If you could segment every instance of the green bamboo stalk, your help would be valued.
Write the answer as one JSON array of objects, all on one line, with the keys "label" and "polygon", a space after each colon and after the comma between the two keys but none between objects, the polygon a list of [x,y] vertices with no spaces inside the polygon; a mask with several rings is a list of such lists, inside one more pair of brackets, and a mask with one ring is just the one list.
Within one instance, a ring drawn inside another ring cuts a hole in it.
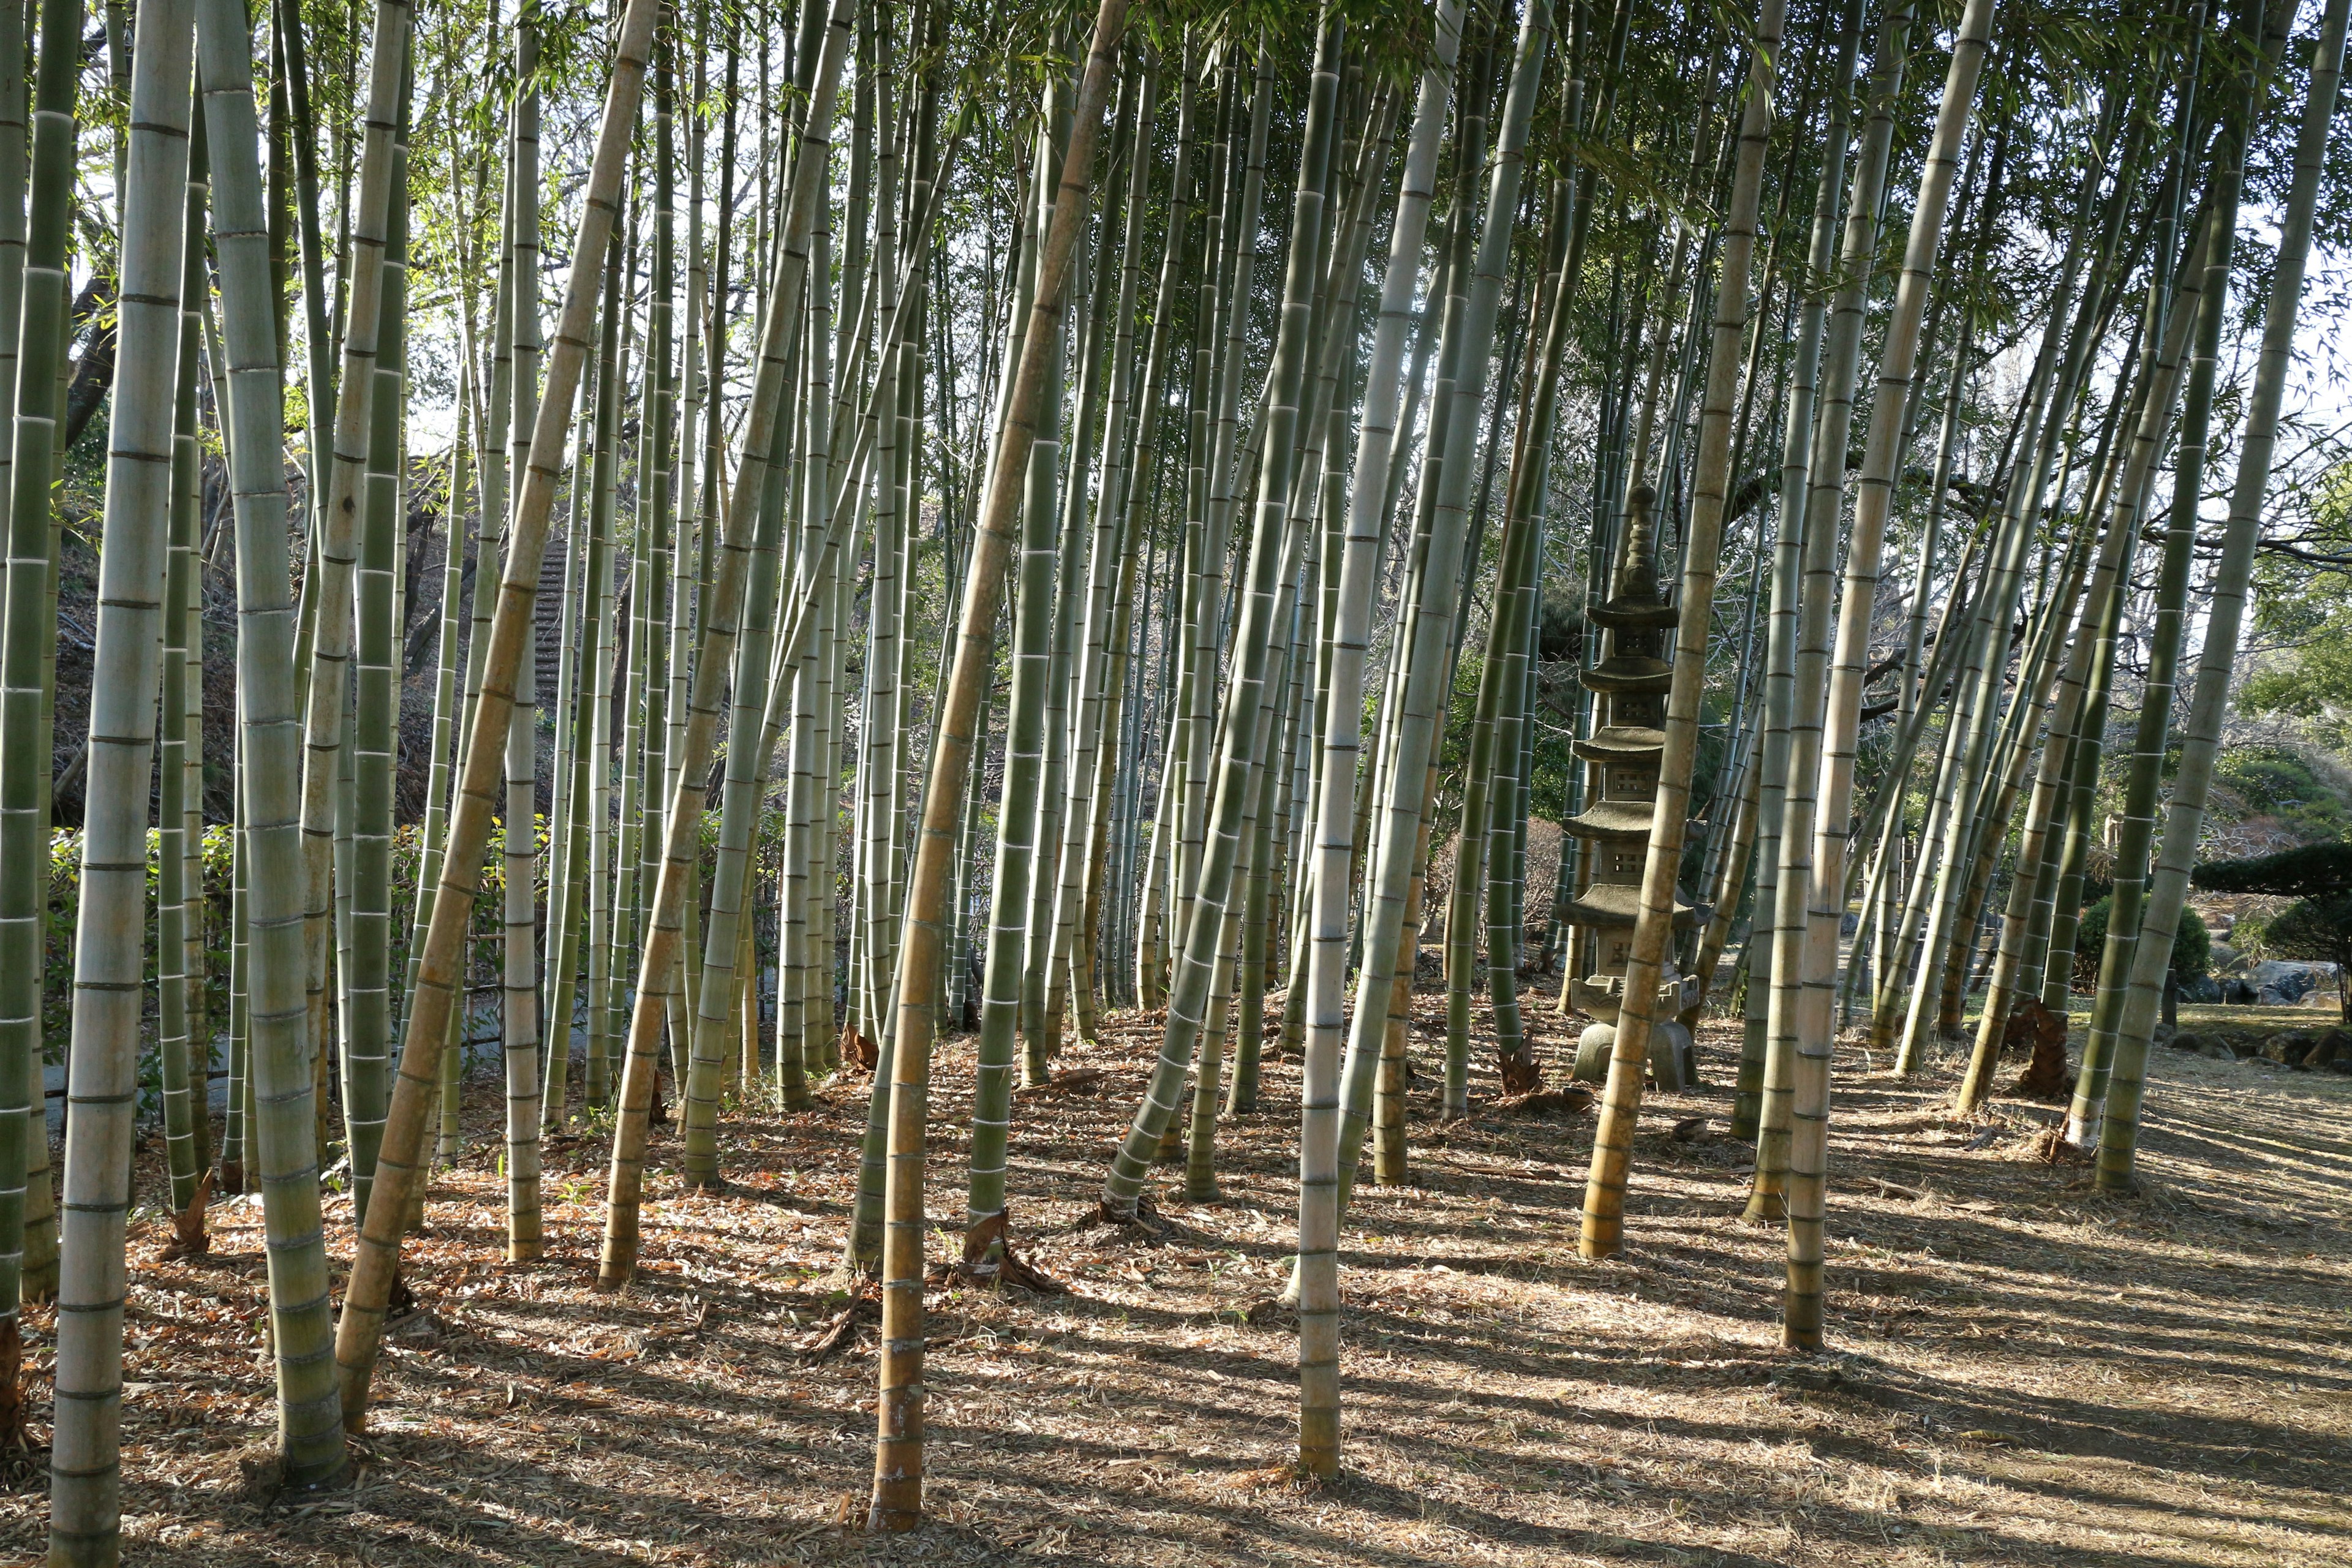
[{"label": "green bamboo stalk", "polygon": [[[1803,957],[1813,871],[1826,695],[1832,653],[1830,616],[1836,589],[1837,519],[1843,490],[1864,313],[1866,310],[1890,146],[1892,98],[1899,92],[1912,9],[1903,5],[1886,15],[1874,58],[1867,122],[1849,195],[1836,295],[1823,350],[1820,398],[1801,498],[1791,490],[1784,503],[1805,510],[1793,666],[1793,699],[1789,712],[1777,864],[1764,1096],[1749,1218],[1777,1217],[1792,1154],[1803,992]],[[1916,339],[1903,353],[1916,355]]]},{"label": "green bamboo stalk", "polygon": [[[183,222],[183,259],[173,434],[168,561],[163,598],[158,773],[157,891],[158,1065],[173,1209],[184,1226],[175,1242],[188,1240],[190,1221],[202,1236],[203,1212],[196,1200],[201,1164],[199,1124],[205,1113],[204,1062],[193,1050],[191,925],[201,927],[202,884],[190,879],[189,668],[202,490],[197,410],[197,357],[202,341],[202,296],[207,286],[203,242],[205,205],[200,122],[192,136]],[[201,833],[201,798],[194,817]]]},{"label": "green bamboo stalk", "polygon": [[614,559],[623,322],[625,302],[623,246],[617,237],[609,243],[596,368],[594,444],[591,477],[588,590],[595,612],[588,650],[590,724],[585,814],[589,826],[587,866],[586,1061],[583,1097],[591,1107],[608,1101],[612,1002],[611,938],[615,925],[612,898],[613,827],[611,811],[614,664],[618,635]]},{"label": "green bamboo stalk", "polygon": [[[1161,1046],[1146,1093],[1103,1186],[1102,1210],[1116,1218],[1135,1215],[1150,1157],[1174,1112],[1184,1073],[1199,1046],[1202,1096],[1213,1113],[1217,1064],[1204,1031],[1213,990],[1236,933],[1226,931],[1245,823],[1273,737],[1274,695],[1283,677],[1280,594],[1303,555],[1305,521],[1288,506],[1312,321],[1313,290],[1320,275],[1327,155],[1340,26],[1327,12],[1318,37],[1317,86],[1296,192],[1279,328],[1267,380],[1246,598],[1241,603],[1234,637],[1234,672],[1225,692],[1215,789],[1197,882],[1193,888]],[[1531,3],[1522,37],[1521,78],[1530,100],[1548,39],[1549,9]],[[1264,163],[1264,116],[1273,90],[1270,74],[1263,66],[1254,112],[1251,159],[1253,172]],[[1206,1145],[1197,1097],[1189,1187],[1197,1187]],[[1244,197],[1245,231],[1254,233],[1255,203]],[[1213,668],[1214,645],[1202,648],[1202,675]],[[1212,521],[1221,518],[1212,489]],[[1245,175],[1245,193],[1258,174]]]},{"label": "green bamboo stalk", "polygon": [[762,477],[780,410],[787,347],[807,279],[809,237],[830,147],[834,105],[849,29],[849,0],[835,0],[806,127],[800,134],[793,168],[790,225],[776,257],[767,317],[761,325],[757,376],[743,427],[736,483],[729,497],[723,548],[697,667],[675,789],[665,815],[659,876],[647,911],[647,930],[630,1024],[608,1190],[600,1289],[618,1289],[635,1270],[640,1224],[639,1203],[659,1036],[678,983],[688,869],[698,854],[698,826],[704,805],[704,771],[713,742],[726,669],[735,638],[753,526],[764,488]]},{"label": "green bamboo stalk", "polygon": [[409,82],[408,58],[413,11],[400,0],[378,0],[370,59],[359,194],[350,214],[353,241],[345,297],[340,378],[323,510],[317,512],[315,554],[305,576],[305,600],[315,612],[315,634],[308,665],[302,786],[310,1039],[314,1052],[323,1053],[327,1038],[328,959],[335,890],[333,861],[338,774],[345,761],[342,737],[353,619],[353,571],[359,549],[362,486],[373,425],[375,368],[383,309],[384,264]]},{"label": "green bamboo stalk", "polygon": [[[18,1390],[23,1351],[18,1311],[20,1280],[39,1287],[38,1272],[26,1279],[27,1163],[37,1142],[43,1171],[41,1198],[47,1199],[45,1108],[35,1134],[36,1107],[43,1107],[38,1044],[47,888],[36,875],[20,879],[13,873],[0,879],[0,1441],[22,1441],[25,1407]],[[0,5],[0,517],[13,518],[11,504],[20,365],[18,353],[26,258],[26,196],[29,132],[26,96],[27,6]],[[11,867],[27,864],[20,857],[38,853],[47,823],[16,822],[7,768],[0,762],[0,847]],[[11,700],[0,697],[0,743],[14,748],[24,740]],[[0,577],[14,577],[13,560]]]},{"label": "green bamboo stalk", "polygon": [[2200,224],[2204,237],[2201,259],[2183,268],[2174,326],[2194,318],[2194,337],[2184,390],[2173,484],[2149,630],[2147,663],[2117,833],[2109,918],[2090,1024],[2067,1122],[2068,1140],[2086,1149],[2097,1143],[2132,964],[2139,936],[2158,798],[2168,759],[2170,723],[2178,686],[2193,555],[2204,484],[2220,338],[2227,300],[2227,271],[2243,177],[2242,142],[2234,134],[2218,146]]},{"label": "green bamboo stalk", "polygon": [[307,920],[299,784],[303,710],[293,657],[298,616],[287,586],[287,500],[283,482],[283,356],[271,289],[250,47],[243,7],[228,0],[199,0],[198,37],[213,182],[214,237],[223,293],[231,486],[236,506],[239,573],[240,804],[247,853],[252,1113],[248,1165],[262,1193],[285,1479],[296,1485],[321,1485],[344,1468],[339,1397],[326,1356],[330,1326],[329,1279],[320,1211],[319,1163],[307,1030]]},{"label": "green bamboo stalk", "polygon": [[[964,1266],[976,1279],[992,1279],[1003,1258],[1007,1233],[1005,1180],[1014,1056],[1020,1033],[1024,962],[1041,815],[1022,804],[1037,800],[1042,787],[1057,537],[1054,489],[1060,447],[1059,378],[1041,386],[1033,416],[1038,433],[1025,455],[1003,766],[982,978],[968,1181]],[[1050,102],[1040,131],[1036,200],[1058,231],[1054,195],[1067,184],[1055,170],[1049,126],[1056,117]],[[1046,353],[1056,365],[1065,355],[1058,327]],[[1024,259],[1034,273],[1041,259],[1033,247]]]},{"label": "green bamboo stalk", "polygon": [[784,408],[776,421],[751,542],[744,629],[736,649],[718,851],[694,1016],[689,1073],[684,1087],[684,1169],[689,1180],[710,1186],[719,1179],[717,1116],[723,1079],[723,1044],[740,973],[740,940],[751,931],[743,906],[751,887],[754,836],[785,688],[772,673],[786,505],[796,421],[787,382]]},{"label": "green bamboo stalk", "polygon": [[364,1222],[387,1096],[392,1015],[390,1002],[390,862],[400,684],[395,666],[400,640],[394,604],[395,542],[403,530],[400,466],[404,422],[408,230],[406,97],[403,94],[403,127],[393,145],[392,197],[387,220],[373,393],[354,590],[355,704],[350,735],[349,766],[354,792],[351,828],[350,968],[338,970],[344,982],[344,1120],[353,1184],[355,1223]]},{"label": "green bamboo stalk", "polygon": [[[540,1190],[541,1051],[541,1047],[536,921],[537,640],[534,623],[530,654],[520,661],[504,738],[502,1037],[506,1088],[505,1141],[509,1259],[520,1263],[539,1258],[544,1247]],[[514,55],[518,89],[510,146],[513,201],[512,412],[516,474],[527,474],[532,462],[541,407],[539,263],[541,230],[538,65],[539,45],[534,6],[525,3],[514,20]],[[572,388],[566,388],[556,414],[568,426]],[[593,255],[580,273],[593,291],[596,276]],[[509,557],[520,528],[509,520]],[[561,449],[548,462],[561,477]],[[519,504],[529,480],[516,489]]]},{"label": "green bamboo stalk", "polygon": [[1755,1176],[1746,1215],[1751,1222],[1779,1219],[1786,1143],[1785,1117],[1790,1066],[1786,1050],[1774,1051],[1771,975],[1784,930],[1780,877],[1791,724],[1795,710],[1798,626],[1809,510],[1806,501],[1827,301],[1822,290],[1832,263],[1850,124],[1850,102],[1859,59],[1862,6],[1850,3],[1843,15],[1828,97],[1829,107],[1806,259],[1792,270],[1791,292],[1801,299],[1790,360],[1766,645],[1759,822],[1754,851],[1758,868],[1745,961],[1748,975],[1742,1047],[1731,1127],[1734,1135],[1756,1139]]},{"label": "green bamboo stalk", "polygon": [[[2263,337],[2207,622],[2164,831],[2149,874],[2126,997],[2117,1026],[2095,1182],[2101,1192],[2128,1192],[2136,1186],[2137,1140],[2146,1089],[2146,1062],[2199,838],[2242,632],[2246,596],[2273,464],[2278,423],[2312,238],[2321,171],[2340,89],[2350,0],[2329,0],[2323,13],[2264,314]],[[2273,57],[2284,45],[2296,7],[2293,0],[2279,0],[2269,10],[2263,55],[2248,73],[2247,116],[2251,120]]]},{"label": "green bamboo stalk", "polygon": [[12,475],[39,476],[39,482],[10,482],[5,643],[0,645],[0,1376],[12,1390],[20,1352],[16,1303],[44,1299],[57,1288],[57,1243],[45,1119],[37,1134],[48,891],[50,745],[46,673],[55,638],[51,509],[47,481],[60,458],[55,446],[69,284],[66,268],[75,152],[75,79],[83,13],[79,0],[42,0],[40,64],[34,94],[29,212],[21,262],[21,313],[12,426]]},{"label": "green bamboo stalk", "polygon": [[1341,1078],[1338,1172],[1341,1206],[1352,1184],[1402,973],[1408,987],[1418,942],[1407,915],[1426,847],[1423,829],[1433,801],[1432,761],[1441,736],[1464,559],[1469,542],[1472,459],[1517,211],[1528,130],[1552,27],[1549,6],[1531,2],[1523,15],[1494,153],[1486,174],[1488,201],[1471,257],[1470,195],[1483,132],[1469,130],[1470,115],[1459,133],[1453,260],[1447,268],[1442,352],[1421,480],[1423,521],[1416,525],[1411,606],[1394,635],[1407,639],[1382,748],[1379,829],[1362,897],[1362,966]]},{"label": "green bamboo stalk", "polygon": [[592,714],[584,697],[583,647],[594,631],[583,612],[593,609],[588,588],[596,387],[600,378],[600,342],[592,351],[581,382],[568,502],[566,555],[558,647],[558,686],[554,709],[553,796],[550,816],[547,951],[541,980],[542,1085],[540,1099],[542,1131],[556,1131],[566,1120],[574,1016],[578,1001],[588,833],[586,814]]}]

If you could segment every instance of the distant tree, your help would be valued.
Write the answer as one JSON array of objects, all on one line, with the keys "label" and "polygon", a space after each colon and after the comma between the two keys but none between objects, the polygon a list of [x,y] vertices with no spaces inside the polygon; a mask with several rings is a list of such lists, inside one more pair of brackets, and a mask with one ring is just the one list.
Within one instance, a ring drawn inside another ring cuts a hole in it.
[{"label": "distant tree", "polygon": [[2352,893],[2352,842],[2333,842],[2298,847],[2266,856],[2203,863],[2193,869],[2190,879],[2196,887],[2210,891],[2263,894],[2306,899],[2330,899]]}]

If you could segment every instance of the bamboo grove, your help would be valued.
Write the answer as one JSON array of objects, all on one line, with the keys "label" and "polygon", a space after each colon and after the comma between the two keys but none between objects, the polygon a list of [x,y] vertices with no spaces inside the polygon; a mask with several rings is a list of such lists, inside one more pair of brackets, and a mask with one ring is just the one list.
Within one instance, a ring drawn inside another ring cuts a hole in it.
[{"label": "bamboo grove", "polygon": [[[2343,199],[2329,152],[2348,0],[2130,0],[2111,7],[1770,0],[1741,13],[1633,0],[998,10],[950,0],[445,5],[44,0],[0,16],[0,470],[7,537],[0,744],[0,1438],[21,1445],[35,1405],[17,1304],[55,1299],[50,1561],[118,1560],[126,1221],[139,1204],[200,1250],[209,1203],[260,1194],[284,1480],[323,1487],[345,1473],[431,1173],[463,1153],[461,1110],[496,1107],[509,1258],[591,1255],[607,1289],[638,1270],[650,1166],[720,1184],[741,1117],[863,1113],[841,1270],[879,1302],[874,1529],[922,1518],[926,1270],[1048,1289],[1020,1253],[1019,1088],[1050,1082],[1066,1043],[1140,1020],[1153,1041],[1092,1220],[1148,1238],[1159,1194],[1217,1201],[1221,1123],[1297,1103],[1298,1466],[1326,1477],[1343,1464],[1346,1207],[1357,1182],[1409,1183],[1415,1123],[1586,1079],[1598,1095],[1581,1247],[1593,1258],[1643,1244],[1626,1207],[1644,1089],[1723,1086],[1755,1155],[1748,1217],[1786,1229],[1785,1342],[1822,1349],[1833,1070],[1964,1064],[1958,1110],[1993,1097],[2003,1042],[2095,972],[2092,1024],[2064,1127],[2110,1193],[2130,1192],[2148,1067],[2266,532],[2314,230]],[[977,1055],[961,1215],[926,1213],[935,1046],[969,1032]],[[609,1151],[602,1236],[566,1234],[542,1217],[541,1141],[560,1133]],[[2114,887],[2102,947],[2077,952],[2092,859]],[[169,1192],[131,1189],[142,1121],[162,1127]],[[1737,1019],[1737,1052],[1693,1047],[1704,1016]]]}]

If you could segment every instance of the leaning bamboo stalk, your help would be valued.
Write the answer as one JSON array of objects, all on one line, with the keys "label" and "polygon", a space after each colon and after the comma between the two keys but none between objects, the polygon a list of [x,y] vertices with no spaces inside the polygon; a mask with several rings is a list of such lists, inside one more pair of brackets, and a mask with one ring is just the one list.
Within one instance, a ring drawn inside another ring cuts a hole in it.
[{"label": "leaning bamboo stalk", "polygon": [[363,1421],[367,1387],[375,1362],[407,1210],[419,1184],[428,1114],[438,1093],[438,1063],[461,985],[465,940],[502,771],[502,746],[519,674],[531,635],[532,607],[572,400],[585,354],[659,0],[631,0],[621,24],[567,283],[520,503],[514,510],[483,674],[446,848],[378,1165],[376,1199],[361,1231],[334,1348],[344,1421],[355,1426]]},{"label": "leaning bamboo stalk", "polygon": [[[2146,1063],[2200,836],[2237,657],[2253,558],[2259,539],[2317,205],[2319,180],[2340,87],[2350,0],[2329,0],[2324,11],[2266,304],[2263,336],[2201,649],[2163,837],[2151,868],[2116,1045],[2099,1143],[2095,1184],[2102,1192],[2127,1192],[2135,1187],[2137,1146],[2146,1087]],[[2270,9],[2269,31],[2283,42],[2293,20],[2294,0],[2281,0]],[[2251,119],[2269,62],[2265,59],[2252,70],[2246,109]]]},{"label": "leaning bamboo stalk", "polygon": [[743,634],[738,644],[722,796],[721,820],[701,971],[695,998],[688,1079],[682,1087],[684,1168],[689,1180],[709,1186],[719,1177],[717,1116],[723,1081],[720,1037],[728,1027],[739,969],[741,941],[751,930],[744,906],[758,812],[786,686],[770,668],[782,563],[784,513],[793,451],[793,408],[787,385],[785,417],[777,419],[753,533]]},{"label": "leaning bamboo stalk", "polygon": [[2128,765],[2113,859],[2113,889],[2091,1019],[2067,1122],[2067,1139],[2082,1147],[2095,1145],[2114,1058],[2114,1043],[2128,986],[2178,689],[2190,575],[2204,485],[2219,340],[2227,298],[2228,255],[2242,181],[2242,158],[2217,162],[2199,223],[2210,247],[2182,275],[2177,313],[2198,321],[2184,389],[2173,485],[2156,587],[2132,756]]},{"label": "leaning bamboo stalk", "polygon": [[992,677],[994,624],[1011,549],[1013,513],[1030,451],[1039,436],[1034,415],[1058,332],[1070,259],[1085,211],[1095,149],[1127,15],[1126,0],[1103,0],[1076,100],[1053,216],[1039,258],[1037,283],[967,570],[953,672],[937,721],[929,778],[903,921],[893,1074],[883,1281],[883,1331],[875,1484],[868,1527],[903,1531],[920,1519],[922,1463],[923,1156],[927,1092],[950,874],[977,715]]},{"label": "leaning bamboo stalk", "polygon": [[[1233,671],[1224,694],[1215,777],[1196,884],[1192,888],[1163,1037],[1143,1099],[1104,1182],[1104,1213],[1123,1217],[1136,1213],[1149,1164],[1178,1107],[1182,1080],[1198,1047],[1200,1058],[1190,1191],[1202,1191],[1207,1123],[1213,1113],[1220,977],[1230,972],[1227,952],[1237,940],[1235,885],[1244,871],[1245,832],[1267,751],[1281,670],[1280,598],[1302,552],[1305,519],[1288,508],[1297,428],[1305,386],[1315,284],[1320,274],[1330,87],[1327,82],[1323,118],[1308,121],[1311,153],[1301,160],[1286,270],[1282,313],[1267,379],[1247,588],[1234,624]],[[1528,49],[1523,77],[1538,76],[1548,29],[1540,20],[1528,24],[1535,44]],[[1336,42],[1339,22],[1326,12],[1318,42],[1318,74]],[[1268,73],[1261,69],[1255,115],[1262,115],[1272,89]],[[1252,165],[1262,161],[1263,125],[1252,131]],[[1213,651],[1204,648],[1201,674],[1213,665]],[[1529,15],[1549,17],[1539,3]]]},{"label": "leaning bamboo stalk", "polygon": [[[2170,426],[2182,358],[2196,311],[2175,310],[2168,325],[2168,341],[2143,376],[2135,439],[2115,492],[2099,563],[2080,612],[2051,721],[2042,766],[2021,838],[2014,879],[1970,1060],[1956,1100],[1961,1114],[1971,1114],[1988,1097],[2011,1005],[2016,997],[2039,994],[2038,977],[2022,978],[2037,882],[2052,885],[2044,899],[2054,896],[2057,840],[2068,815],[2059,805],[2062,795],[2071,796],[2075,748],[2096,742],[2081,729],[2094,694],[2095,660],[2103,665],[2113,652],[2113,618],[2126,591],[2143,497],[2153,474],[2153,458],[2163,431]],[[2201,264],[2192,259],[2189,270],[2201,272]]]},{"label": "leaning bamboo stalk", "polygon": [[78,909],[58,1306],[48,1562],[61,1565],[111,1565],[119,1561],[125,1246],[144,988],[147,848],[171,519],[186,210],[193,35],[188,0],[147,0],[138,27],[121,211],[119,373],[111,406],[90,692],[87,782]]},{"label": "leaning bamboo stalk", "polygon": [[[1439,747],[1466,582],[1463,561],[1475,541],[1472,500],[1479,408],[1484,406],[1506,270],[1516,226],[1530,120],[1552,34],[1549,6],[1528,5],[1513,50],[1494,151],[1483,175],[1489,194],[1483,217],[1473,232],[1469,179],[1457,195],[1442,339],[1441,382],[1423,456],[1421,517],[1416,521],[1412,616],[1393,635],[1409,637],[1382,746],[1380,823],[1362,899],[1361,938],[1365,957],[1341,1074],[1339,1178],[1342,1206],[1354,1177],[1401,981],[1409,986],[1418,944],[1417,929],[1407,924],[1427,851],[1424,829],[1435,797],[1433,757]],[[1457,146],[1466,174],[1480,152],[1475,138]]]},{"label": "leaning bamboo stalk", "polygon": [[1717,288],[1684,560],[1672,682],[1667,700],[1659,784],[1641,894],[1586,1193],[1580,1250],[1587,1258],[1613,1256],[1622,1243],[1623,1193],[1652,1034],[1665,1010],[1658,994],[1673,923],[1696,751],[1723,519],[1729,489],[1731,437],[1766,151],[1770,134],[1786,0],[1765,0],[1749,63],[1748,95],[1739,127],[1733,190],[1721,246],[1723,273]]}]

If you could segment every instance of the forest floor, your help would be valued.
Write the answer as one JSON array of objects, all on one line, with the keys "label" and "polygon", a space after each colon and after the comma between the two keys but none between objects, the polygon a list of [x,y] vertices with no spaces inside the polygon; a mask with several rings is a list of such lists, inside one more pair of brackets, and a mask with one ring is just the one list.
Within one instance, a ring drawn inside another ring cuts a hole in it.
[{"label": "forest floor", "polygon": [[[1321,1488],[1293,1482],[1295,1334],[1268,1309],[1295,1227],[1296,1064],[1270,1063],[1261,1109],[1225,1126],[1222,1205],[1160,1201],[1173,1231],[1157,1246],[1074,1226],[1133,1107],[1157,1028],[1130,1016],[1060,1067],[1103,1071],[1084,1091],[1023,1097],[1015,1111],[1013,1183],[1019,1237],[1066,1295],[940,1286],[930,1296],[929,1524],[909,1537],[860,1533],[872,1455],[872,1339],[814,1361],[803,1348],[842,1303],[827,1285],[843,1234],[865,1085],[842,1083],[812,1112],[728,1120],[729,1186],[703,1194],[681,1184],[671,1131],[656,1134],[640,1282],[616,1296],[593,1291],[604,1148],[593,1133],[549,1148],[547,1260],[507,1266],[492,1082],[479,1080],[463,1165],[437,1179],[409,1272],[422,1308],[393,1340],[352,1489],[266,1501],[239,1479],[274,1419],[259,1337],[262,1244],[257,1199],[216,1203],[210,1257],[167,1263],[163,1215],[133,1219],[124,1447],[125,1558],[144,1565],[777,1563],[1459,1564],[2095,1564],[2126,1568],[2352,1563],[2352,1079],[2157,1052],[2139,1196],[2095,1196],[2079,1164],[2043,1164],[2032,1152],[2059,1107],[2006,1100],[1980,1121],[1948,1114],[1956,1063],[1900,1081],[1840,1053],[1830,1198],[1830,1352],[1798,1358],[1779,1348],[1781,1232],[1741,1223],[1749,1149],[1724,1137],[1733,1029],[1712,1026],[1701,1041],[1709,1086],[1644,1105],[1622,1261],[1578,1261],[1578,1216],[1593,1122],[1477,1114],[1441,1129],[1427,1077],[1414,1094],[1412,1184],[1360,1189],[1345,1239],[1346,1474]],[[946,1043],[934,1073],[930,1214],[959,1216],[972,1041]],[[37,1478],[0,1497],[0,1561],[36,1560],[45,1511]],[[1539,1046],[1556,1079],[1574,1033],[1538,1005]],[[29,1320],[42,1380],[53,1326],[45,1308]],[[1424,998],[1420,1054],[1434,1053],[1437,999]],[[1496,1081],[1482,1059],[1473,1098],[1487,1107]],[[348,1199],[328,1220],[347,1255]]]}]

